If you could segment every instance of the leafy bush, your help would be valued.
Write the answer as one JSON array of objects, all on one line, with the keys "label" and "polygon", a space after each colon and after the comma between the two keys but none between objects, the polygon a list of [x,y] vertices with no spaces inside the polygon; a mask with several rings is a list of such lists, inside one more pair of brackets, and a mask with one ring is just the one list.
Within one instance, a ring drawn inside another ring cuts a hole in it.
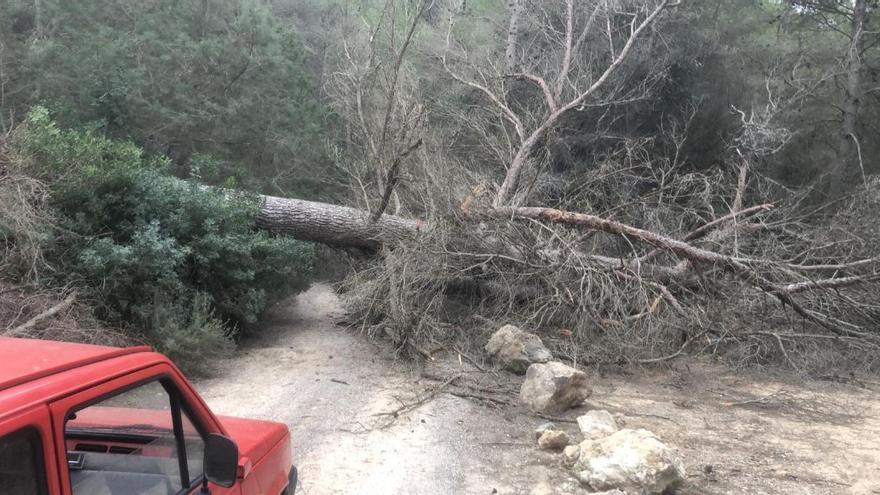
[{"label": "leafy bush", "polygon": [[26,173],[49,184],[49,205],[55,212],[61,235],[44,249],[46,258],[54,268],[53,284],[83,287],[94,302],[96,315],[102,320],[137,332],[161,349],[189,360],[206,347],[226,349],[230,338],[246,323],[254,323],[267,306],[286,294],[306,287],[312,271],[314,252],[312,245],[253,230],[253,218],[259,204],[254,197],[184,182],[166,174],[167,159],[145,157],[138,147],[130,143],[111,140],[91,131],[68,131],[57,128],[46,109],[38,107],[30,112],[26,125],[15,134],[13,145],[29,158],[21,165]]}]

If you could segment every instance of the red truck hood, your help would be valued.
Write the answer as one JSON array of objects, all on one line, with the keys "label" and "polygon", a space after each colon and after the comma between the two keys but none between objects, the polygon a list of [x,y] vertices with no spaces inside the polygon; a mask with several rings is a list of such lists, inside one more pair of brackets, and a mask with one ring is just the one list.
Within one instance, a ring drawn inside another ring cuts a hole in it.
[{"label": "red truck hood", "polygon": [[257,464],[275,445],[289,435],[289,431],[285,425],[274,422],[223,416],[217,417],[230,436],[237,443],[239,450],[239,455],[248,457],[253,464]]}]

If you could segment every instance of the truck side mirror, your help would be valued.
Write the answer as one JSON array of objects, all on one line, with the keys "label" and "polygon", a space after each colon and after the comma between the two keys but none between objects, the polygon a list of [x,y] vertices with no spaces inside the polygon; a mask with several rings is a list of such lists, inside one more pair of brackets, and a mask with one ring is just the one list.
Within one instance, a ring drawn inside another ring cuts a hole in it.
[{"label": "truck side mirror", "polygon": [[205,478],[209,481],[221,487],[228,488],[232,486],[235,482],[237,474],[237,468],[239,456],[237,446],[233,440],[225,436],[211,432],[205,439],[204,464]]}]

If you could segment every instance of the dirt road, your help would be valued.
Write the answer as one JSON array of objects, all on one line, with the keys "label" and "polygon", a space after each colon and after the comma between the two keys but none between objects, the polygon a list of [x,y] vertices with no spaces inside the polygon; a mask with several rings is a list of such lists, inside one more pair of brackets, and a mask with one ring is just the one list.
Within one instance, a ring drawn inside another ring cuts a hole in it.
[{"label": "dirt road", "polygon": [[[340,494],[528,494],[587,493],[560,467],[558,455],[536,451],[530,434],[541,421],[515,406],[498,407],[439,392],[419,406],[396,417],[387,414],[427,397],[443,380],[426,378],[425,371],[394,359],[388,350],[335,324],[344,317],[338,299],[329,286],[320,284],[273,311],[259,338],[249,341],[214,377],[196,384],[217,413],[273,419],[289,424],[293,432],[294,457],[301,474],[297,492],[309,495]],[[628,427],[648,427],[684,456],[690,479],[684,494],[880,494],[880,397],[869,389],[837,384],[795,384],[730,371],[723,367],[689,362],[661,372],[597,378],[589,405],[625,414]],[[501,398],[515,404],[515,376],[477,373],[464,362],[457,371]],[[576,435],[576,426],[566,423],[569,434]]]},{"label": "dirt road", "polygon": [[286,308],[278,308],[265,323],[268,328],[258,340],[250,341],[217,377],[196,384],[209,404],[217,413],[265,418],[287,423],[293,431],[294,459],[300,471],[301,491],[307,495],[346,494],[558,493],[559,485],[571,483],[548,456],[535,455],[528,432],[534,429],[534,420],[478,405],[466,399],[443,394],[395,420],[386,414],[416,400],[419,394],[439,384],[422,378],[419,371],[396,359],[385,349],[335,324],[343,316],[336,296],[327,285],[317,284]]}]

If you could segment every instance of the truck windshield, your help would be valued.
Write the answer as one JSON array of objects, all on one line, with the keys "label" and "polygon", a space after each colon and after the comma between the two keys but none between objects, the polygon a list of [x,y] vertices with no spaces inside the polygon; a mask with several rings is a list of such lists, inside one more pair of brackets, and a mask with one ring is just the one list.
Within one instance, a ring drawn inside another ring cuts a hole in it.
[{"label": "truck windshield", "polygon": [[74,495],[166,494],[171,495],[191,486],[201,478],[204,444],[201,436],[181,406],[177,391],[158,381],[153,381],[78,410],[68,418],[65,428],[65,436],[72,489]]}]

